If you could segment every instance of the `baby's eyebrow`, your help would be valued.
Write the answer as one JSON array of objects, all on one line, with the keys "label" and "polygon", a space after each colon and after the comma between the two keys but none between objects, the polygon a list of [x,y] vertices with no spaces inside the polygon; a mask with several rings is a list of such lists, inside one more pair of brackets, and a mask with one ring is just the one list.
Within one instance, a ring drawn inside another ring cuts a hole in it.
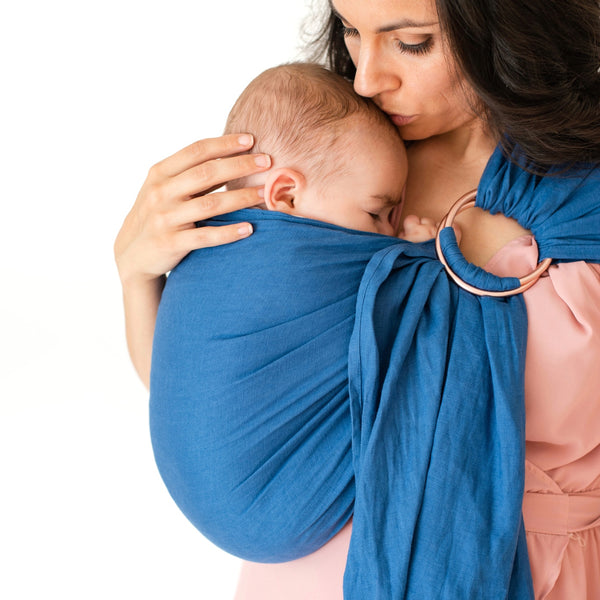
[{"label": "baby's eyebrow", "polygon": [[372,194],[371,198],[383,201],[386,206],[394,206],[400,203],[401,199],[400,197],[395,198],[388,194]]}]

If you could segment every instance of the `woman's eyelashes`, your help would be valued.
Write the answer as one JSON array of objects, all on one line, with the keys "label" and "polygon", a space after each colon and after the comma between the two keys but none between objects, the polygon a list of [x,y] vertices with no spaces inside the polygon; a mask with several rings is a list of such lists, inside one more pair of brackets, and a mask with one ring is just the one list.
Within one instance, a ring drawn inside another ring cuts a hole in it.
[{"label": "woman's eyelashes", "polygon": [[431,50],[433,43],[433,37],[429,37],[421,43],[415,44],[407,44],[399,40],[396,42],[398,47],[401,52],[416,55],[422,55],[426,54]]},{"label": "woman's eyelashes", "polygon": [[343,36],[346,38],[354,37],[358,36],[358,32],[356,29],[347,27],[342,24]]},{"label": "woman's eyelashes", "polygon": [[[433,37],[430,36],[420,43],[414,44],[408,44],[400,40],[396,40],[395,43],[398,49],[403,53],[418,55],[423,55],[429,52],[433,45]],[[357,29],[346,26],[342,24],[342,29],[344,38],[352,38],[359,37],[359,33]]]}]

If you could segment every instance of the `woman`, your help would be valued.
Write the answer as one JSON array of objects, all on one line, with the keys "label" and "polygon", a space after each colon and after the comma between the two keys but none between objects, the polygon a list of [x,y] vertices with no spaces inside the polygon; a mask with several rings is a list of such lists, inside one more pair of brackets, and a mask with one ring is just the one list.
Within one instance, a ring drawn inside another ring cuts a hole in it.
[{"label": "woman", "polygon": [[[457,198],[476,187],[494,149],[500,141],[516,143],[538,172],[579,161],[600,163],[599,4],[594,0],[578,0],[569,3],[513,0],[500,3],[439,0],[334,0],[325,38],[333,68],[352,78],[357,92],[370,97],[392,118],[409,146],[409,173],[404,212],[440,220]],[[600,355],[600,270],[597,265],[575,262],[551,267],[548,275],[525,294],[530,324],[526,369],[527,455],[524,514],[536,599],[596,598],[600,592],[600,408],[596,391],[600,382],[597,366]],[[252,233],[248,224],[196,229],[193,222],[260,203],[260,188],[205,195],[223,182],[267,169],[270,157],[238,155],[253,143],[243,135],[198,142],[153,167],[115,243],[115,253],[123,285],[129,349],[139,375],[148,384],[154,321],[166,274],[192,249],[233,242]],[[303,559],[279,565],[244,564],[236,599],[271,598],[332,600],[342,597],[342,578],[351,529],[351,523],[319,551]],[[515,221],[474,209],[458,217],[464,235],[460,246],[467,260],[500,274],[523,274],[536,264],[537,254],[533,239]]]}]

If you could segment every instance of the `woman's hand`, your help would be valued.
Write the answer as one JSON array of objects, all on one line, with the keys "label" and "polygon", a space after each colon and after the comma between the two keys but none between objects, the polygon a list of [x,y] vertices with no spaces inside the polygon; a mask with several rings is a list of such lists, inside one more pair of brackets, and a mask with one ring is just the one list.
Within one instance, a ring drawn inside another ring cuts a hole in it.
[{"label": "woman's hand", "polygon": [[196,142],[153,166],[119,232],[114,245],[115,258],[123,288],[127,340],[132,361],[143,382],[148,386],[155,320],[166,274],[192,250],[229,243],[246,237],[253,232],[249,223],[197,228],[195,222],[262,203],[262,187],[210,193],[228,181],[266,170],[270,167],[270,157],[260,154],[240,154],[250,149],[254,141],[251,135],[235,134]]},{"label": "woman's hand", "polygon": [[117,237],[114,248],[117,265],[121,279],[124,283],[133,279],[144,280],[156,279],[170,270],[187,254],[195,249],[229,243],[248,236],[252,231],[248,222],[219,227],[195,227],[195,222],[261,203],[260,188],[253,188],[209,193],[228,181],[266,170],[270,165],[270,157],[260,154],[235,155],[250,149],[253,143],[251,135],[228,135],[223,137],[198,141],[153,166],[150,170],[133,207],[127,216]]}]

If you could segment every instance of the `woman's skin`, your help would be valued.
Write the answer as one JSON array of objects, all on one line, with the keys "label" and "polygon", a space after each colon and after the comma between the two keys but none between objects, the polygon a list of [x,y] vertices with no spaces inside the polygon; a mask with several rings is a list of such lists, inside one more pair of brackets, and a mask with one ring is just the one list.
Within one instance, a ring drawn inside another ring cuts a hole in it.
[{"label": "woman's skin", "polygon": [[[451,57],[443,41],[433,0],[334,0],[333,4],[345,27],[347,48],[357,68],[355,88],[358,93],[370,97],[393,118],[404,138],[413,141],[408,150],[409,170],[403,215],[413,214],[439,221],[460,196],[476,187],[496,143],[470,108],[473,104],[468,87],[454,72]],[[203,195],[224,182],[267,169],[269,165],[257,166],[254,156],[231,157],[251,145],[240,145],[236,135],[198,142],[153,167],[115,242],[115,254],[123,286],[128,342],[132,360],[143,382],[148,386],[152,340],[157,309],[164,283],[164,274],[173,267],[191,250],[234,241],[248,235],[249,231],[232,226],[215,229],[194,227],[195,221],[260,203],[259,189],[251,189]],[[341,597],[341,579],[349,535],[348,526],[315,555],[284,565],[256,565],[244,563],[238,599],[302,598],[327,599]],[[461,249],[469,261],[482,266],[509,241],[526,233],[515,221],[474,209],[460,215],[457,221],[462,231]],[[323,581],[328,581],[339,593],[324,592]]]}]

